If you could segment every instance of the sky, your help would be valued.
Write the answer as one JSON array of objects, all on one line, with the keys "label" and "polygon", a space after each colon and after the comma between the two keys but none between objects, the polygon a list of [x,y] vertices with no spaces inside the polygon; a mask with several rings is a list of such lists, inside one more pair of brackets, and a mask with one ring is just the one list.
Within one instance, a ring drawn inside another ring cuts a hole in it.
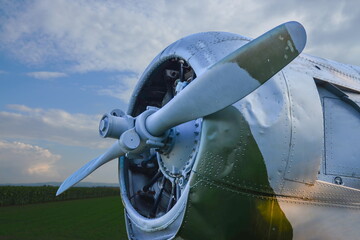
[{"label": "sky", "polygon": [[[303,24],[307,32],[308,40],[304,52],[310,54],[349,64],[360,65],[360,10],[358,0],[305,0],[301,1],[291,0],[214,0],[210,1],[196,0],[113,1],[51,0],[12,1],[0,0],[0,184],[6,184],[62,181],[80,167],[102,153],[112,144],[114,140],[101,138],[98,133],[98,123],[103,114],[117,108],[126,110],[128,101],[135,85],[142,72],[154,57],[171,43],[183,37],[197,32],[214,31],[231,32],[254,38],[282,23],[295,20]],[[112,161],[99,169],[83,181],[113,183],[118,182],[117,161]]]}]

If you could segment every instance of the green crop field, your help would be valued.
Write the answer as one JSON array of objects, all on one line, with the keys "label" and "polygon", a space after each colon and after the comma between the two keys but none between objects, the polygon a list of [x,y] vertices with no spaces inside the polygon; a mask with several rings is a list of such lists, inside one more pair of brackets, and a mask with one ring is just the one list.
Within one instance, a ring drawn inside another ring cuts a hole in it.
[{"label": "green crop field", "polygon": [[18,206],[0,207],[0,240],[76,240],[85,239],[83,240],[99,239],[103,240],[110,239],[127,239],[124,222],[123,209],[121,199],[118,195],[117,197],[109,197],[85,199],[33,204]]},{"label": "green crop field", "polygon": [[31,186],[0,186],[0,207],[4,206],[17,205],[21,205],[39,203],[57,201],[61,201],[74,199],[93,198],[113,196],[119,196],[120,194],[119,188],[107,187],[74,187],[65,192],[58,196],[56,196],[56,192],[59,187],[51,186],[41,186],[37,187]]}]

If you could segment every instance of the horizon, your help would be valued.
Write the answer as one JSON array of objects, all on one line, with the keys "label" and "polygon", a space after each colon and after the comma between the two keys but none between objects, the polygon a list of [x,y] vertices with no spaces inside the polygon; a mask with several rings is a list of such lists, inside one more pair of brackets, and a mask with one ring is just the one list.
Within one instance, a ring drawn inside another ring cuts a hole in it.
[{"label": "horizon", "polygon": [[[31,183],[0,183],[0,186],[51,186],[58,187],[63,183],[61,182],[33,182]],[[119,183],[111,183],[93,182],[88,182],[84,181],[86,182],[80,182],[74,185],[74,187],[97,187],[101,186],[108,187],[118,187],[119,185]]]}]

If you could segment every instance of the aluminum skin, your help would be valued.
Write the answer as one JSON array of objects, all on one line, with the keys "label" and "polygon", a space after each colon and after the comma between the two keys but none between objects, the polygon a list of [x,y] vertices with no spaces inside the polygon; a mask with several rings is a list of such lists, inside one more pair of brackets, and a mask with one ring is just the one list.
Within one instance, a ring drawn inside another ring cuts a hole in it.
[{"label": "aluminum skin", "polygon": [[190,183],[190,191],[183,225],[179,233],[179,239],[292,239],[292,226],[278,204],[276,196],[269,183],[265,163],[260,151],[253,137],[247,122],[237,108],[230,106],[223,110],[206,117],[203,122],[202,140],[198,156],[199,160],[193,169],[193,173]]},{"label": "aluminum skin", "polygon": [[360,139],[360,68],[302,54],[306,41],[306,33],[302,25],[296,22],[286,22],[253,40],[231,33],[213,32],[194,34],[177,41],[160,53],[150,64],[141,77],[133,93],[127,114],[118,109],[104,115],[100,122],[99,129],[100,136],[114,138],[114,144],[101,155],[89,162],[65,180],[58,190],[58,195],[86,177],[107,162],[119,158],[119,178],[127,230],[129,239],[302,239],[357,239],[360,234],[359,222],[360,198],[360,152],[357,144]]},{"label": "aluminum skin", "polygon": [[[360,201],[359,181],[357,177],[342,176],[343,184],[335,184],[333,180],[336,174],[326,174],[326,148],[325,132],[324,97],[337,98],[317,84],[316,79],[338,86],[352,98],[358,101],[360,88],[360,68],[342,64],[304,54],[299,57],[255,91],[232,106],[204,118],[202,129],[201,144],[190,178],[186,203],[183,209],[181,223],[175,233],[163,236],[159,229],[156,239],[351,239],[359,237]],[[134,92],[128,113],[133,113],[139,96],[149,77],[166,59],[176,56],[188,61],[198,75],[202,74],[207,68],[235,49],[252,39],[234,34],[217,32],[210,32],[192,35],[175,42],[158,55],[145,71]],[[360,117],[353,112],[355,125]],[[130,239],[142,239],[135,234]],[[127,221],[130,225],[133,220],[127,216]],[[351,161],[356,169],[359,164]],[[347,148],[354,149],[351,143]]]}]

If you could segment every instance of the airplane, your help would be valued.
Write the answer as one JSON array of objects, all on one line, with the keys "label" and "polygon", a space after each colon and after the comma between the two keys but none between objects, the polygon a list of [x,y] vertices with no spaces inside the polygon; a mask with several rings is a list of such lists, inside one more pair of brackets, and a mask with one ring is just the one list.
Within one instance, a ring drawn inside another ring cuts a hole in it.
[{"label": "airplane", "polygon": [[159,53],[145,70],[134,90],[127,112],[116,109],[100,118],[99,134],[105,138],[114,138],[115,142],[105,153],[86,164],[63,182],[58,191],[58,195],[86,177],[100,166],[114,159],[118,159],[120,190],[125,213],[126,227],[129,239],[360,239],[360,148],[356,146],[360,141],[360,67],[348,65],[302,53],[306,43],[306,31],[299,22],[287,22],[254,39],[231,33],[221,32],[207,32],[190,35],[175,42]]}]

